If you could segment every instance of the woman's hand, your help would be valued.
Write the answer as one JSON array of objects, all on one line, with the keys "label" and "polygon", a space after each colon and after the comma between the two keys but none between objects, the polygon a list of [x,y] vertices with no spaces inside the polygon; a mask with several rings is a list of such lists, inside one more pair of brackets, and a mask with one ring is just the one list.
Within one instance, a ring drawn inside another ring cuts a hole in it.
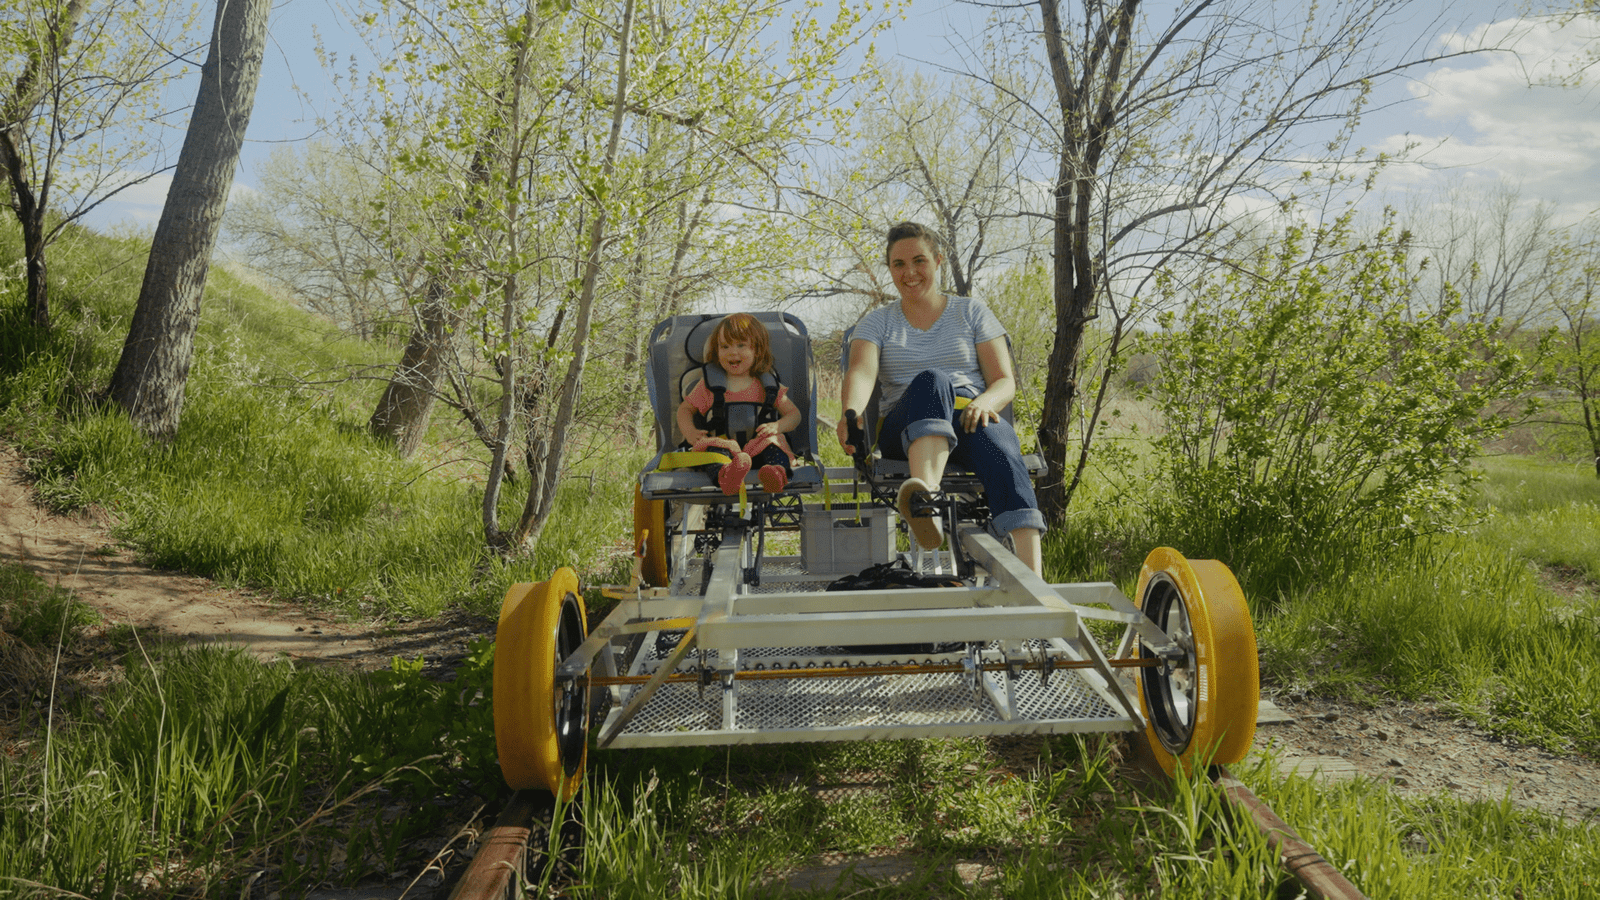
[{"label": "woman's hand", "polygon": [[989,402],[980,396],[969,403],[960,413],[959,417],[963,430],[970,433],[996,421],[1000,418],[998,411],[989,406]]},{"label": "woman's hand", "polygon": [[855,450],[854,446],[848,442],[848,421],[845,417],[841,416],[836,425],[836,433],[838,441],[841,447],[847,455],[854,456]]}]

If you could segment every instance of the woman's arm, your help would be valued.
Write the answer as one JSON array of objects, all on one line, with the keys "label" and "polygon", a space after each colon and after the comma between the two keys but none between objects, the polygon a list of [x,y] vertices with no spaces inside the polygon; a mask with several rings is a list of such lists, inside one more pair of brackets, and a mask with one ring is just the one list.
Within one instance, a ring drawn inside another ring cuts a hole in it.
[{"label": "woman's arm", "polygon": [[1003,409],[1013,401],[1015,394],[1015,380],[1011,358],[1006,338],[1002,336],[978,344],[976,348],[981,370],[987,385],[986,389],[963,410],[961,420],[963,428],[969,432],[998,420]]},{"label": "woman's arm", "polygon": [[867,340],[857,339],[851,341],[848,365],[842,384],[841,397],[841,415],[836,426],[836,431],[839,442],[846,452],[853,455],[856,449],[848,441],[847,419],[842,413],[851,410],[863,413],[876,384],[880,360],[880,347]]}]

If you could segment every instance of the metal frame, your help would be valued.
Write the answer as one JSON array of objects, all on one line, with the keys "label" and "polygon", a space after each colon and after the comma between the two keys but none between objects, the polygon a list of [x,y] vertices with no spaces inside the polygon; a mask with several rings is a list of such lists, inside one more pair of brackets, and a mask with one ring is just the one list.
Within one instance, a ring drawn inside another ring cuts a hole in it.
[{"label": "metal frame", "polygon": [[[557,686],[611,701],[596,741],[601,748],[908,738],[1013,733],[1076,733],[1144,730],[1146,723],[1130,667],[1155,665],[1182,652],[1112,584],[1047,584],[979,526],[959,524],[951,540],[975,587],[826,592],[826,584],[845,572],[809,572],[795,556],[765,556],[766,532],[789,527],[772,498],[761,496],[745,510],[719,494],[672,489],[659,498],[710,507],[721,528],[710,533],[690,531],[688,514],[678,517],[672,587],[608,589],[621,602],[556,669]],[[1086,618],[1124,626],[1113,661],[1081,625]],[[1154,650],[1154,658],[1137,659],[1136,641]],[[856,474],[847,469],[825,471],[824,479]],[[919,554],[924,570],[937,558]]]}]

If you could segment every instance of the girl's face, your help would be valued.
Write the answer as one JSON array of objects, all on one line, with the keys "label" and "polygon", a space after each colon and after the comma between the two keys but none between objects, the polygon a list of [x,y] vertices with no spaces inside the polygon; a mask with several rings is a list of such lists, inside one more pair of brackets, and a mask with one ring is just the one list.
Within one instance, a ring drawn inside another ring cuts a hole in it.
[{"label": "girl's face", "polygon": [[755,349],[748,340],[729,338],[719,342],[718,362],[726,373],[734,375],[749,375],[755,356]]},{"label": "girl's face", "polygon": [[943,260],[923,238],[909,237],[897,241],[889,248],[888,261],[891,276],[903,300],[916,300],[925,298],[937,292],[938,272]]}]

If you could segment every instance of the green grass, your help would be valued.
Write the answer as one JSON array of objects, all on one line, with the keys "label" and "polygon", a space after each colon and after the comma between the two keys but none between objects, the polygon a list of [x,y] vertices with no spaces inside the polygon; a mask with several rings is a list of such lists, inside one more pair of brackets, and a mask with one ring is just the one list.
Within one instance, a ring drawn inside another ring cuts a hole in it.
[{"label": "green grass", "polygon": [[[629,488],[624,479],[571,479],[562,486],[552,527],[528,556],[506,560],[486,551],[481,528],[482,462],[467,461],[464,470],[480,479],[437,475],[438,459],[402,462],[365,432],[382,380],[397,351],[352,342],[327,325],[214,268],[208,285],[180,433],[167,445],[151,445],[136,434],[123,417],[92,402],[110,381],[143,263],[136,244],[75,233],[53,256],[55,331],[43,335],[24,321],[20,281],[0,282],[0,427],[27,457],[41,498],[60,509],[105,506],[119,519],[118,535],[152,565],[182,570],[361,615],[426,618],[453,604],[491,613],[512,581],[543,580],[556,566],[575,566],[591,581],[621,580],[625,572],[599,552],[627,533]],[[636,468],[614,454],[587,461],[588,472]],[[502,494],[501,521],[515,519],[520,498],[514,484]],[[436,414],[447,429],[449,411]]]},{"label": "green grass", "polygon": [[[382,384],[356,376],[391,364],[395,349],[360,345],[217,269],[209,286],[182,431],[170,444],[150,446],[95,402],[115,363],[143,264],[141,246],[74,232],[52,256],[57,330],[42,335],[21,322],[20,284],[0,281],[0,430],[27,456],[41,496],[59,507],[104,506],[119,520],[119,535],[152,563],[264,588],[287,598],[373,616],[428,616],[453,604],[491,613],[510,581],[543,579],[558,564],[577,567],[587,584],[624,577],[607,553],[627,536],[635,451],[606,451],[582,462],[562,490],[551,525],[531,555],[507,562],[483,551],[479,519],[481,461],[401,462],[365,436],[365,419]],[[15,567],[0,567],[0,608],[8,637],[33,656],[32,695],[46,712],[18,717],[26,732],[0,759],[0,878],[24,895],[22,878],[98,899],[159,875],[154,893],[234,893],[253,865],[294,891],[323,881],[348,883],[414,861],[417,840],[438,830],[440,785],[492,795],[498,785],[487,696],[490,648],[480,644],[452,684],[429,683],[413,661],[370,677],[268,664],[216,650],[161,652],[124,635],[104,689],[49,707],[54,648],[71,645],[92,618],[82,604]],[[979,739],[595,754],[585,810],[589,841],[572,896],[768,897],[785,874],[823,855],[905,854],[918,864],[900,884],[845,883],[835,897],[1278,897],[1284,876],[1256,831],[1230,816],[1209,784],[1180,782],[1169,795],[1144,796],[1115,776],[1104,745],[1054,737],[1027,749]],[[1268,689],[1351,698],[1431,697],[1489,731],[1564,752],[1600,754],[1600,720],[1574,698],[1600,695],[1600,485],[1587,468],[1500,457],[1483,461],[1479,524],[1404,547],[1277,547],[1275,560],[1229,559],[1248,590]],[[1593,897],[1582,873],[1600,871],[1596,829],[1493,803],[1403,799],[1368,781],[1330,786],[1279,776],[1265,755],[1236,773],[1372,897]],[[1056,581],[1113,580],[1129,591],[1146,551],[1165,542],[1200,558],[1243,545],[1151,513],[1142,444],[1131,441],[1092,473],[1067,520],[1046,538],[1047,574]],[[380,806],[407,810],[395,823],[380,822]],[[15,235],[0,229],[0,247],[15,253]]]},{"label": "green grass", "polygon": [[1482,492],[1481,505],[1491,515],[1475,532],[1487,543],[1496,545],[1542,566],[1565,568],[1595,584],[1600,584],[1600,482],[1587,465],[1553,464],[1525,458],[1497,457],[1482,461],[1489,476]]},{"label": "green grass", "polygon": [[[895,882],[848,875],[816,896],[1011,898],[1103,897],[1228,898],[1298,896],[1260,831],[1229,809],[1218,788],[1201,778],[1143,792],[1113,774],[1107,744],[1061,737],[1038,741],[1024,771],[1003,767],[998,742],[962,740],[787,748],[738,748],[685,758],[684,753],[633,751],[594,778],[581,800],[589,837],[573,896],[631,898],[671,895],[704,898],[777,896],[788,875],[833,853],[847,857],[892,856],[908,862]],[[1360,780],[1334,785],[1275,774],[1276,760],[1264,753],[1234,773],[1370,897],[1588,897],[1600,882],[1588,873],[1600,859],[1600,830],[1516,809],[1507,802],[1463,803],[1440,797],[1401,799],[1376,782]]]},{"label": "green grass", "polygon": [[1600,690],[1600,640],[1593,596],[1579,606],[1560,605],[1538,581],[1528,562],[1481,540],[1461,537],[1409,558],[1410,568],[1363,573],[1338,586],[1281,605],[1280,613],[1256,619],[1264,679],[1273,689],[1347,697],[1447,698],[1458,710],[1488,730],[1556,750],[1600,755],[1600,723],[1589,705],[1571,702]]},{"label": "green grass", "polygon": [[4,632],[34,648],[42,650],[53,646],[59,640],[70,638],[99,619],[98,614],[64,588],[48,586],[23,566],[15,563],[0,563],[0,619]]},{"label": "green grass", "polygon": [[[140,883],[153,895],[200,895],[267,869],[284,889],[302,890],[318,883],[348,883],[420,863],[417,842],[431,840],[445,812],[427,802],[442,791],[493,796],[499,785],[486,692],[491,676],[489,644],[479,647],[447,684],[423,679],[420,664],[396,663],[390,670],[366,677],[330,668],[298,668],[286,660],[264,665],[234,649],[151,647],[130,631],[122,641],[119,664],[90,674],[111,687],[57,698],[49,729],[36,722],[36,737],[9,741],[0,759],[0,896],[60,895],[65,890],[93,898],[127,896]],[[54,592],[17,566],[0,567],[0,609],[17,640],[33,640],[32,631],[12,628],[69,610],[65,622],[29,646],[47,659],[59,643],[73,650],[85,622]],[[377,813],[398,802],[413,813],[385,824]],[[51,688],[84,673],[50,676],[48,664],[38,680]]]}]

